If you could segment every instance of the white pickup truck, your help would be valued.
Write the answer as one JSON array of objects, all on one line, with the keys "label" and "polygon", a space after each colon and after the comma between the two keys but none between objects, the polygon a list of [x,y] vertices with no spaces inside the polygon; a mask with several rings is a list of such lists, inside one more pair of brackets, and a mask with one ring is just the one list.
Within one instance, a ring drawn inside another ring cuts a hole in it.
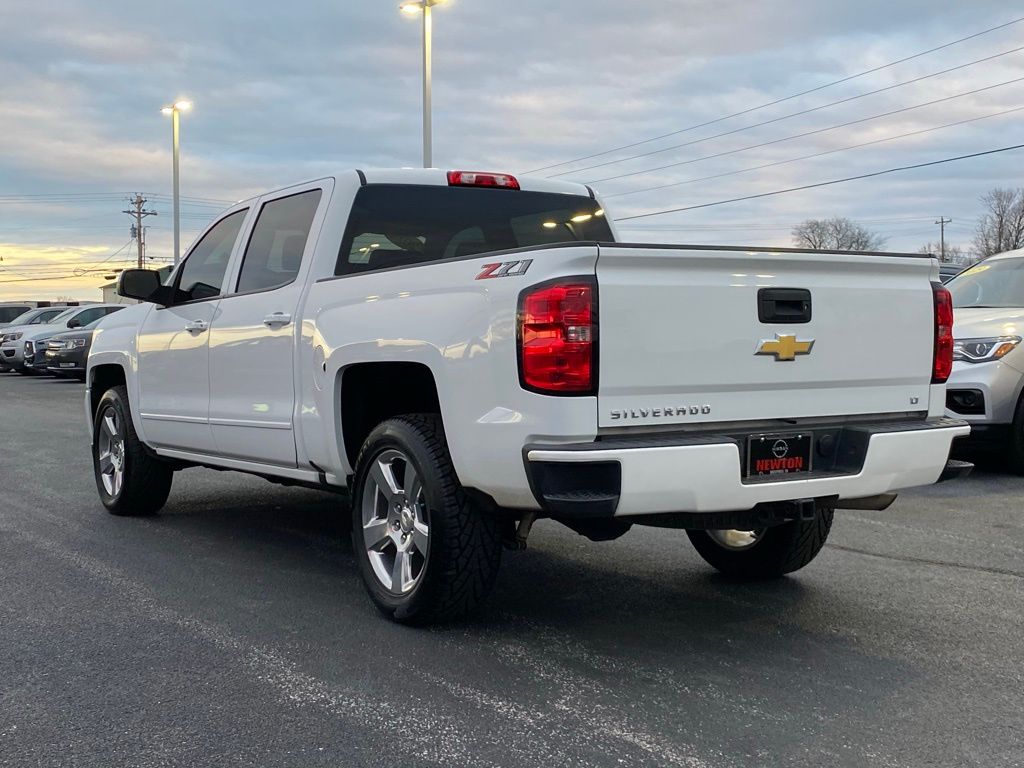
[{"label": "white pickup truck", "polygon": [[806,566],[823,546],[836,508],[883,509],[900,490],[963,474],[971,465],[947,461],[952,441],[970,428],[943,415],[952,351],[952,309],[934,259],[914,255],[623,244],[597,195],[582,185],[503,174],[431,170],[349,171],[247,200],[228,210],[200,236],[165,286],[153,271],[125,270],[118,292],[143,302],[102,321],[88,359],[86,403],[99,497],[113,514],[151,514],[165,505],[174,471],[197,465],[254,473],[276,482],[350,491],[353,547],[368,591],[379,608],[398,621],[425,622],[460,615],[481,601],[494,583],[503,544],[522,547],[535,518],[551,518],[595,540],[616,538],[635,524],[683,529],[708,563],[729,574],[750,579],[777,576]]}]

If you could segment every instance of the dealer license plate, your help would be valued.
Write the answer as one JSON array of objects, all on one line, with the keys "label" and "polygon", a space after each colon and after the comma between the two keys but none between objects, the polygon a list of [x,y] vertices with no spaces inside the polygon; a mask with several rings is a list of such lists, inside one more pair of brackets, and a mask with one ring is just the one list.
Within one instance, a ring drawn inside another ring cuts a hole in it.
[{"label": "dealer license plate", "polygon": [[755,476],[782,474],[793,474],[809,472],[811,468],[812,433],[807,432],[794,434],[768,435],[758,435],[750,437],[748,441],[748,475]]}]

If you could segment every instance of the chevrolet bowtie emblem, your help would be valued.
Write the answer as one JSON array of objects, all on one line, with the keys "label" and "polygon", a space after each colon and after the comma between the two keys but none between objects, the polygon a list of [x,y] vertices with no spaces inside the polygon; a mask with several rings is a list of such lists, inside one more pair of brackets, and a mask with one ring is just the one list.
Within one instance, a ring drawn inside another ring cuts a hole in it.
[{"label": "chevrolet bowtie emblem", "polygon": [[797,355],[809,354],[814,344],[814,339],[798,340],[796,336],[791,334],[776,334],[775,340],[767,339],[760,342],[756,351],[755,355],[773,355],[777,361],[794,361]]}]

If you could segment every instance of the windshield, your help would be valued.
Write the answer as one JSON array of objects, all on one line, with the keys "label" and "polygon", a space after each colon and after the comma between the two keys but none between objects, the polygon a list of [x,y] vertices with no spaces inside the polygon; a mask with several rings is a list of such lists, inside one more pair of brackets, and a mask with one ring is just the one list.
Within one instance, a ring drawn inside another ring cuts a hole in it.
[{"label": "windshield", "polygon": [[613,235],[603,212],[593,198],[567,194],[478,188],[388,184],[373,184],[362,187],[357,193],[336,268],[337,275],[418,264],[443,259],[464,257],[496,251],[577,241],[613,241]]},{"label": "windshield", "polygon": [[48,322],[50,324],[54,324],[68,319],[73,314],[81,309],[80,307],[72,307],[51,318]]},{"label": "windshield", "polygon": [[1013,258],[983,262],[968,269],[946,284],[953,297],[954,308],[984,307],[989,308],[1024,308],[1024,259]]}]

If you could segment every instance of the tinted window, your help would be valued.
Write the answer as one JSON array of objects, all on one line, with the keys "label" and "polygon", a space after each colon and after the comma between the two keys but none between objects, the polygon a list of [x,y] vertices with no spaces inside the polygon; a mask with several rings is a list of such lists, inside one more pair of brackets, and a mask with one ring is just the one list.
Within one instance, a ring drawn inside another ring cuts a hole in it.
[{"label": "tinted window", "polygon": [[0,323],[6,323],[14,320],[27,311],[31,307],[21,306],[11,306],[7,307],[0,307]]},{"label": "tinted window", "polygon": [[246,210],[242,210],[225,217],[212,228],[192,250],[186,258],[177,278],[175,299],[177,303],[188,301],[212,298],[220,295],[224,277],[231,253],[245,218]]},{"label": "tinted window", "polygon": [[237,290],[241,292],[267,290],[286,285],[294,281],[301,265],[304,250],[321,196],[320,189],[306,192],[271,201],[263,205],[246,249],[240,273]]},{"label": "tinted window", "polygon": [[57,323],[66,321],[73,315],[81,309],[78,307],[72,307],[71,309],[66,309],[53,317],[48,321],[51,323]]},{"label": "tinted window", "polygon": [[30,324],[45,324],[51,322],[56,317],[64,311],[59,308],[55,309],[49,309],[41,312],[34,318],[30,322]]},{"label": "tinted window", "polygon": [[67,319],[69,323],[74,323],[76,328],[86,325],[102,317],[107,313],[105,308],[101,307],[97,307],[80,311],[71,318]]},{"label": "tinted window", "polygon": [[338,275],[523,247],[574,241],[612,241],[613,237],[609,226],[595,200],[585,196],[493,189],[415,185],[382,185],[366,185],[357,193],[336,268]]}]

